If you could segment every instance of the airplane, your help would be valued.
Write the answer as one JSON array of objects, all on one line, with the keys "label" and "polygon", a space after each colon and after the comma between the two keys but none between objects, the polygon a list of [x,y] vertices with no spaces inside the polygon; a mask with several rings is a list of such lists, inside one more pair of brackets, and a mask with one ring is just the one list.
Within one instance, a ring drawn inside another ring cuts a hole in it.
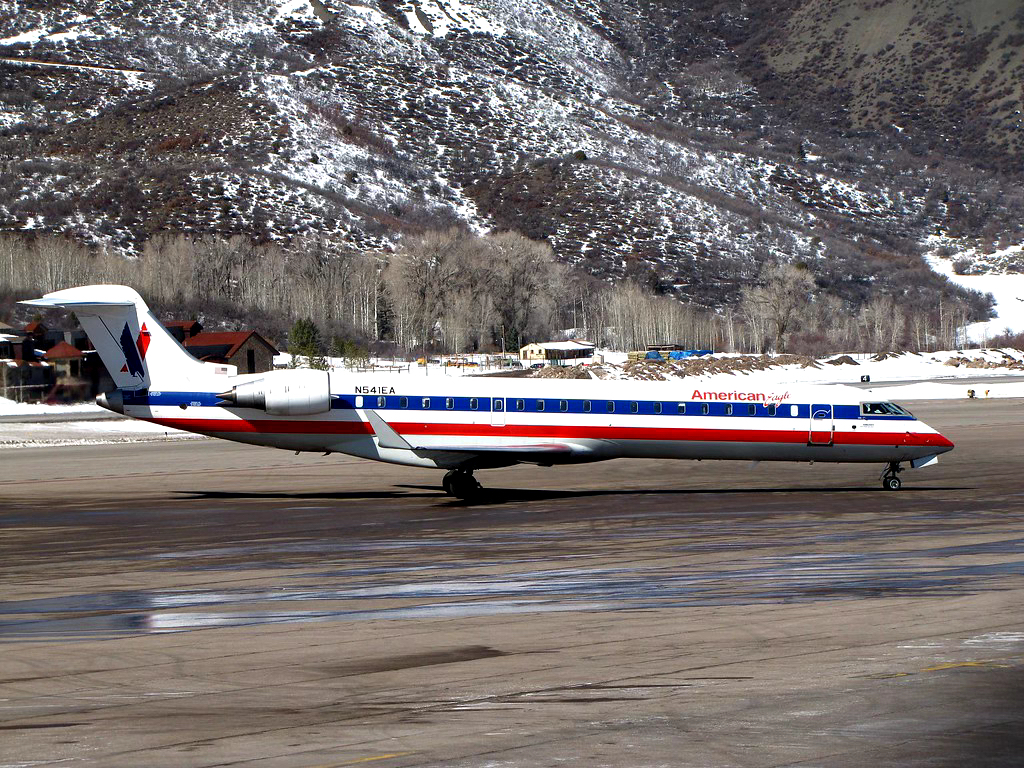
[{"label": "airplane", "polygon": [[882,488],[898,491],[904,462],[913,468],[929,466],[954,443],[898,405],[865,395],[863,390],[839,385],[780,388],[730,376],[663,382],[464,377],[458,378],[340,372],[297,368],[239,375],[235,366],[198,361],[163,327],[136,291],[126,286],[96,285],[60,290],[21,304],[74,311],[112,377],[117,389],[97,396],[97,403],[114,412],[177,429],[245,443],[299,451],[333,452],[397,464],[446,470],[442,485],[447,494],[463,499],[478,498],[483,490],[473,472],[523,463],[550,466],[628,458],[884,463]]}]

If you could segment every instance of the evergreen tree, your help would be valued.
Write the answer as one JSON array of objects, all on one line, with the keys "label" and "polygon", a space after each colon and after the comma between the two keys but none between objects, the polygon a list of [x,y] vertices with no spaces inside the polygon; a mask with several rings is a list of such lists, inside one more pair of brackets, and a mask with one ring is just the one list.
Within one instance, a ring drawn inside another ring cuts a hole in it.
[{"label": "evergreen tree", "polygon": [[306,367],[324,370],[328,368],[326,360],[323,355],[322,342],[319,329],[311,318],[301,318],[293,325],[288,337],[288,351],[292,356],[290,367]]}]

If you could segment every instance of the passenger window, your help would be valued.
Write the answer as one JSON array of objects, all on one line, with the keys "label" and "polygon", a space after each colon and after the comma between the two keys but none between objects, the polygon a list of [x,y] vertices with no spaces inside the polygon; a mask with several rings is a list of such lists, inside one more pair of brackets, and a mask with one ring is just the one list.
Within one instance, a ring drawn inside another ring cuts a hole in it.
[{"label": "passenger window", "polygon": [[380,395],[377,399],[377,408],[386,408],[386,397]]},{"label": "passenger window", "polygon": [[404,397],[400,397],[399,404],[400,408],[404,409],[408,407],[409,402],[408,397],[402,396]]},{"label": "passenger window", "polygon": [[725,409],[725,415],[729,416],[733,415],[734,409],[732,404],[730,403],[731,404],[726,404]]},{"label": "passenger window", "polygon": [[470,403],[470,409],[473,410],[477,410],[479,402],[477,398],[470,398],[469,405]]},{"label": "passenger window", "polygon": [[537,400],[537,408],[536,408],[538,412],[541,412],[545,410],[545,401],[541,399]]},{"label": "passenger window", "polygon": [[686,414],[686,404],[684,403],[679,403],[677,408],[678,412],[678,414],[682,415]]},{"label": "passenger window", "polygon": [[704,402],[701,406],[701,411],[702,415],[708,415],[710,411],[710,409],[709,404],[705,403]]},{"label": "passenger window", "polygon": [[423,409],[429,409],[430,407],[430,399],[429,397],[425,397],[421,399],[423,400],[421,405]]},{"label": "passenger window", "polygon": [[653,410],[655,414],[661,414],[662,412],[662,403],[660,402],[655,402],[653,405]]},{"label": "passenger window", "polygon": [[793,417],[797,417],[799,414],[799,410],[798,406],[794,404],[790,406],[790,415]]},{"label": "passenger window", "polygon": [[502,411],[503,409],[504,401],[499,398],[495,398],[492,402],[492,411]]},{"label": "passenger window", "polygon": [[591,401],[587,400],[583,400],[583,413],[590,413],[592,408]]},{"label": "passenger window", "polygon": [[454,409],[454,399],[449,397],[445,399],[445,404],[447,409],[450,410]]},{"label": "passenger window", "polygon": [[752,404],[751,404],[749,405],[748,406],[748,415],[752,416],[756,415],[756,406]]},{"label": "passenger window", "polygon": [[634,401],[630,403],[630,412],[633,413],[638,413],[638,403]]},{"label": "passenger window", "polygon": [[614,413],[615,411],[615,405],[614,401],[607,401],[607,412],[610,413]]},{"label": "passenger window", "polygon": [[525,411],[525,401],[522,399],[516,399],[516,411]]},{"label": "passenger window", "polygon": [[772,403],[767,405],[767,412],[769,416],[775,416],[777,408],[776,404]]},{"label": "passenger window", "polygon": [[355,399],[355,407],[358,408],[362,408],[364,403],[363,402],[363,398],[361,395],[357,395]]},{"label": "passenger window", "polygon": [[568,411],[568,402],[565,400],[561,400],[559,404],[560,412],[564,412]]}]

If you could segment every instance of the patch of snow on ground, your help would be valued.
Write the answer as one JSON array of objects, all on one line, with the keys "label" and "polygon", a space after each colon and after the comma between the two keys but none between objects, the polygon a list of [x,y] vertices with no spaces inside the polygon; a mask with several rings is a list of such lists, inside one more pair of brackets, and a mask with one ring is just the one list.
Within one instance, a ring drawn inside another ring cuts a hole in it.
[{"label": "patch of snow on ground", "polygon": [[35,423],[0,423],[0,449],[39,447],[55,447],[193,439],[209,439],[201,436],[142,421],[125,419]]},{"label": "patch of snow on ground", "polygon": [[430,33],[436,37],[444,37],[454,30],[460,29],[475,33],[481,33],[499,37],[507,32],[501,24],[488,18],[480,9],[460,0],[417,0],[414,10],[407,12],[407,17],[411,15],[410,26],[415,22],[419,22],[417,31],[422,30],[421,34],[428,33],[420,19],[425,19],[430,26]]},{"label": "patch of snow on ground", "polygon": [[1001,398],[1024,398],[1024,382],[1000,383],[967,386],[962,384],[940,383],[928,382],[863,390],[866,399],[875,398],[890,402],[927,400],[968,399],[967,389],[975,390],[978,399]]},{"label": "patch of snow on ground", "polygon": [[32,30],[6,38],[0,39],[0,46],[5,45],[15,45],[25,43],[38,43],[46,34],[46,30]]},{"label": "patch of snow on ground", "polygon": [[[989,339],[1008,331],[1015,333],[1024,331],[1024,273],[1000,274],[959,275],[954,272],[953,259],[942,259],[933,252],[926,257],[933,270],[945,276],[952,282],[963,287],[992,294],[996,302],[994,309],[996,317],[990,320],[969,325],[966,330],[967,342],[984,345]],[[1005,250],[1006,254],[1022,251],[1021,245]]]},{"label": "patch of snow on ground", "polygon": [[[876,360],[870,355],[850,355],[859,364],[832,366],[821,360],[818,368],[786,365],[761,371],[728,373],[711,376],[679,376],[670,378],[698,383],[713,378],[720,380],[724,377],[755,380],[766,386],[786,386],[839,384],[852,385],[861,383],[861,376],[868,375],[872,383],[908,382],[904,384],[874,387],[863,391],[888,400],[967,399],[969,389],[973,389],[978,397],[1024,397],[1024,372],[1007,366],[1024,360],[1024,352],[1013,349],[976,349],[917,354],[905,353]],[[605,352],[604,379],[626,379],[621,360],[624,354]],[[965,359],[999,365],[992,368],[977,368],[947,365],[947,361]],[[1020,376],[1021,381],[999,381],[999,377]],[[964,380],[985,382],[988,378],[992,382],[965,384]],[[730,354],[716,354],[716,358],[738,356]]]},{"label": "patch of snow on ground", "polygon": [[312,21],[316,18],[309,0],[286,0],[280,4],[276,14],[276,18],[280,19],[285,17],[304,18]]},{"label": "patch of snow on ground", "polygon": [[46,39],[51,42],[65,42],[85,37],[96,37],[89,30],[70,30],[65,32],[52,34],[48,35]]},{"label": "patch of snow on ground", "polygon": [[39,403],[22,403],[0,397],[0,416],[52,415],[110,413],[99,406],[92,403],[85,403],[69,405],[50,405]]}]

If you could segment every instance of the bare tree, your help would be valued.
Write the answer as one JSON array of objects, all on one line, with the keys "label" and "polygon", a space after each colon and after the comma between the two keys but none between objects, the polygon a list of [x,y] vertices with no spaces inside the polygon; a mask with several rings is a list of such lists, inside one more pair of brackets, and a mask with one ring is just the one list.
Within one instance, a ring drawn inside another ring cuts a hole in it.
[{"label": "bare tree", "polygon": [[434,342],[439,321],[449,309],[458,276],[458,261],[456,257],[456,245],[467,235],[459,230],[451,229],[444,232],[430,232],[412,241],[392,258],[385,273],[385,280],[395,306],[397,341],[405,346],[426,345]]},{"label": "bare tree", "polygon": [[498,333],[503,335],[506,346],[519,349],[527,338],[535,338],[545,330],[550,332],[555,306],[555,297],[562,288],[564,270],[555,262],[552,250],[547,244],[529,240],[514,231],[486,237],[490,268],[494,274],[493,301],[496,319],[500,326]]},{"label": "bare tree", "polygon": [[785,351],[786,342],[795,321],[808,305],[815,287],[814,279],[805,267],[785,264],[770,267],[762,272],[760,285],[743,290],[741,306],[751,326],[771,336],[774,351],[780,353]]}]

